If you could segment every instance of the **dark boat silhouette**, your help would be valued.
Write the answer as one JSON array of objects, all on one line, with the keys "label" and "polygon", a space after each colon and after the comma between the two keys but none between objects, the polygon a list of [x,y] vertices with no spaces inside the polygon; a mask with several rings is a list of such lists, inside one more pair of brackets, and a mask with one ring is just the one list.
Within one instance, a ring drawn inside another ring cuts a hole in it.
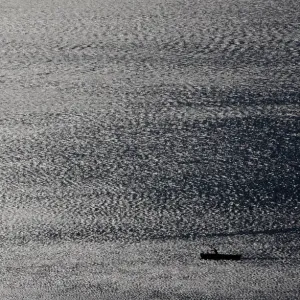
[{"label": "dark boat silhouette", "polygon": [[207,260],[240,260],[242,256],[241,254],[226,254],[218,253],[216,249],[212,249],[215,251],[212,253],[200,253],[201,258]]}]

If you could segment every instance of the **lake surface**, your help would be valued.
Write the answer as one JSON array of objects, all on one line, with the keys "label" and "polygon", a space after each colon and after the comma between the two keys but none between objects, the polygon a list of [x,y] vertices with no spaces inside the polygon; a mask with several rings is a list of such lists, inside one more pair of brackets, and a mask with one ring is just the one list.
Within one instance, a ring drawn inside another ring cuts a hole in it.
[{"label": "lake surface", "polygon": [[[147,0],[7,1],[0,0],[0,141],[0,193],[1,221],[0,228],[3,284],[0,290],[1,299],[97,299],[104,285],[112,288],[99,299],[126,297],[137,299],[242,299],[297,299],[300,251],[299,191],[300,185],[300,91],[300,10],[297,2],[279,0],[267,1],[249,0],[209,1]],[[242,252],[247,259],[239,264],[212,264],[199,261],[199,252],[208,250],[212,246],[226,252]],[[242,286],[239,280],[240,273],[243,279],[251,277],[249,285]],[[142,273],[138,287],[133,281]],[[210,284],[204,284],[203,278],[211,278]],[[63,277],[67,278],[68,284],[62,287]],[[233,275],[224,281],[225,273]],[[87,296],[92,285],[95,289]]]}]

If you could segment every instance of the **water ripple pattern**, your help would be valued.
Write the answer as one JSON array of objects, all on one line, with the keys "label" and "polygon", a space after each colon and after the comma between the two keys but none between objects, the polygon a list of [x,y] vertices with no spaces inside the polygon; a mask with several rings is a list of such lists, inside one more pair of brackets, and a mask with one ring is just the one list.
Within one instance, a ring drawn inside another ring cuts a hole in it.
[{"label": "water ripple pattern", "polygon": [[1,25],[0,30],[0,104],[0,173],[1,239],[5,241],[56,240],[132,240],[178,238],[182,239],[235,233],[276,232],[294,233],[299,231],[299,162],[300,136],[299,101],[300,55],[299,4],[293,0],[207,1],[156,0],[152,1],[91,0],[47,1],[12,0],[0,2]]}]

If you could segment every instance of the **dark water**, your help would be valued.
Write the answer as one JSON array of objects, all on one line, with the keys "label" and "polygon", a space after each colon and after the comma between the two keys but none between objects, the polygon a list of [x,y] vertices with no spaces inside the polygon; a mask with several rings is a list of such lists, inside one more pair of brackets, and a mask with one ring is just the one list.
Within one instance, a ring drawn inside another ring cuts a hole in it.
[{"label": "dark water", "polygon": [[167,238],[194,239],[203,236],[281,234],[299,237],[299,151],[300,143],[299,102],[300,54],[299,7],[296,1],[149,1],[30,1],[1,1],[0,115],[1,235],[2,242],[18,242],[60,240],[86,240],[90,241],[119,240],[130,241]]},{"label": "dark water", "polygon": [[[291,0],[230,0],[226,1],[134,0],[75,0],[56,1],[44,0],[0,0],[0,275],[0,298],[4,300],[15,299],[63,300],[72,299],[178,299],[246,299],[299,299],[300,225],[299,221],[300,99],[300,56],[299,3]],[[214,246],[222,253],[243,253],[243,260],[236,262],[213,262],[200,260],[198,252],[205,251]]]}]

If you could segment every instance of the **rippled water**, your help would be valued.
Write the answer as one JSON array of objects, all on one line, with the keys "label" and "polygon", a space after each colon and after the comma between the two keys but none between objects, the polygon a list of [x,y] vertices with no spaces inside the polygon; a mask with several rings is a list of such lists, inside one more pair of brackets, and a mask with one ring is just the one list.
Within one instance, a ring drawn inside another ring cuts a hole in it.
[{"label": "rippled water", "polygon": [[[248,236],[256,254],[277,257],[299,256],[299,163],[300,129],[299,122],[300,50],[299,7],[297,1],[230,0],[226,1],[132,0],[24,1],[0,1],[0,76],[1,96],[0,122],[1,240],[3,245],[58,241],[131,241],[172,239],[198,241],[202,238],[230,238],[236,236]],[[244,241],[239,244],[240,249],[246,248]],[[234,249],[230,241],[225,248]]]}]

